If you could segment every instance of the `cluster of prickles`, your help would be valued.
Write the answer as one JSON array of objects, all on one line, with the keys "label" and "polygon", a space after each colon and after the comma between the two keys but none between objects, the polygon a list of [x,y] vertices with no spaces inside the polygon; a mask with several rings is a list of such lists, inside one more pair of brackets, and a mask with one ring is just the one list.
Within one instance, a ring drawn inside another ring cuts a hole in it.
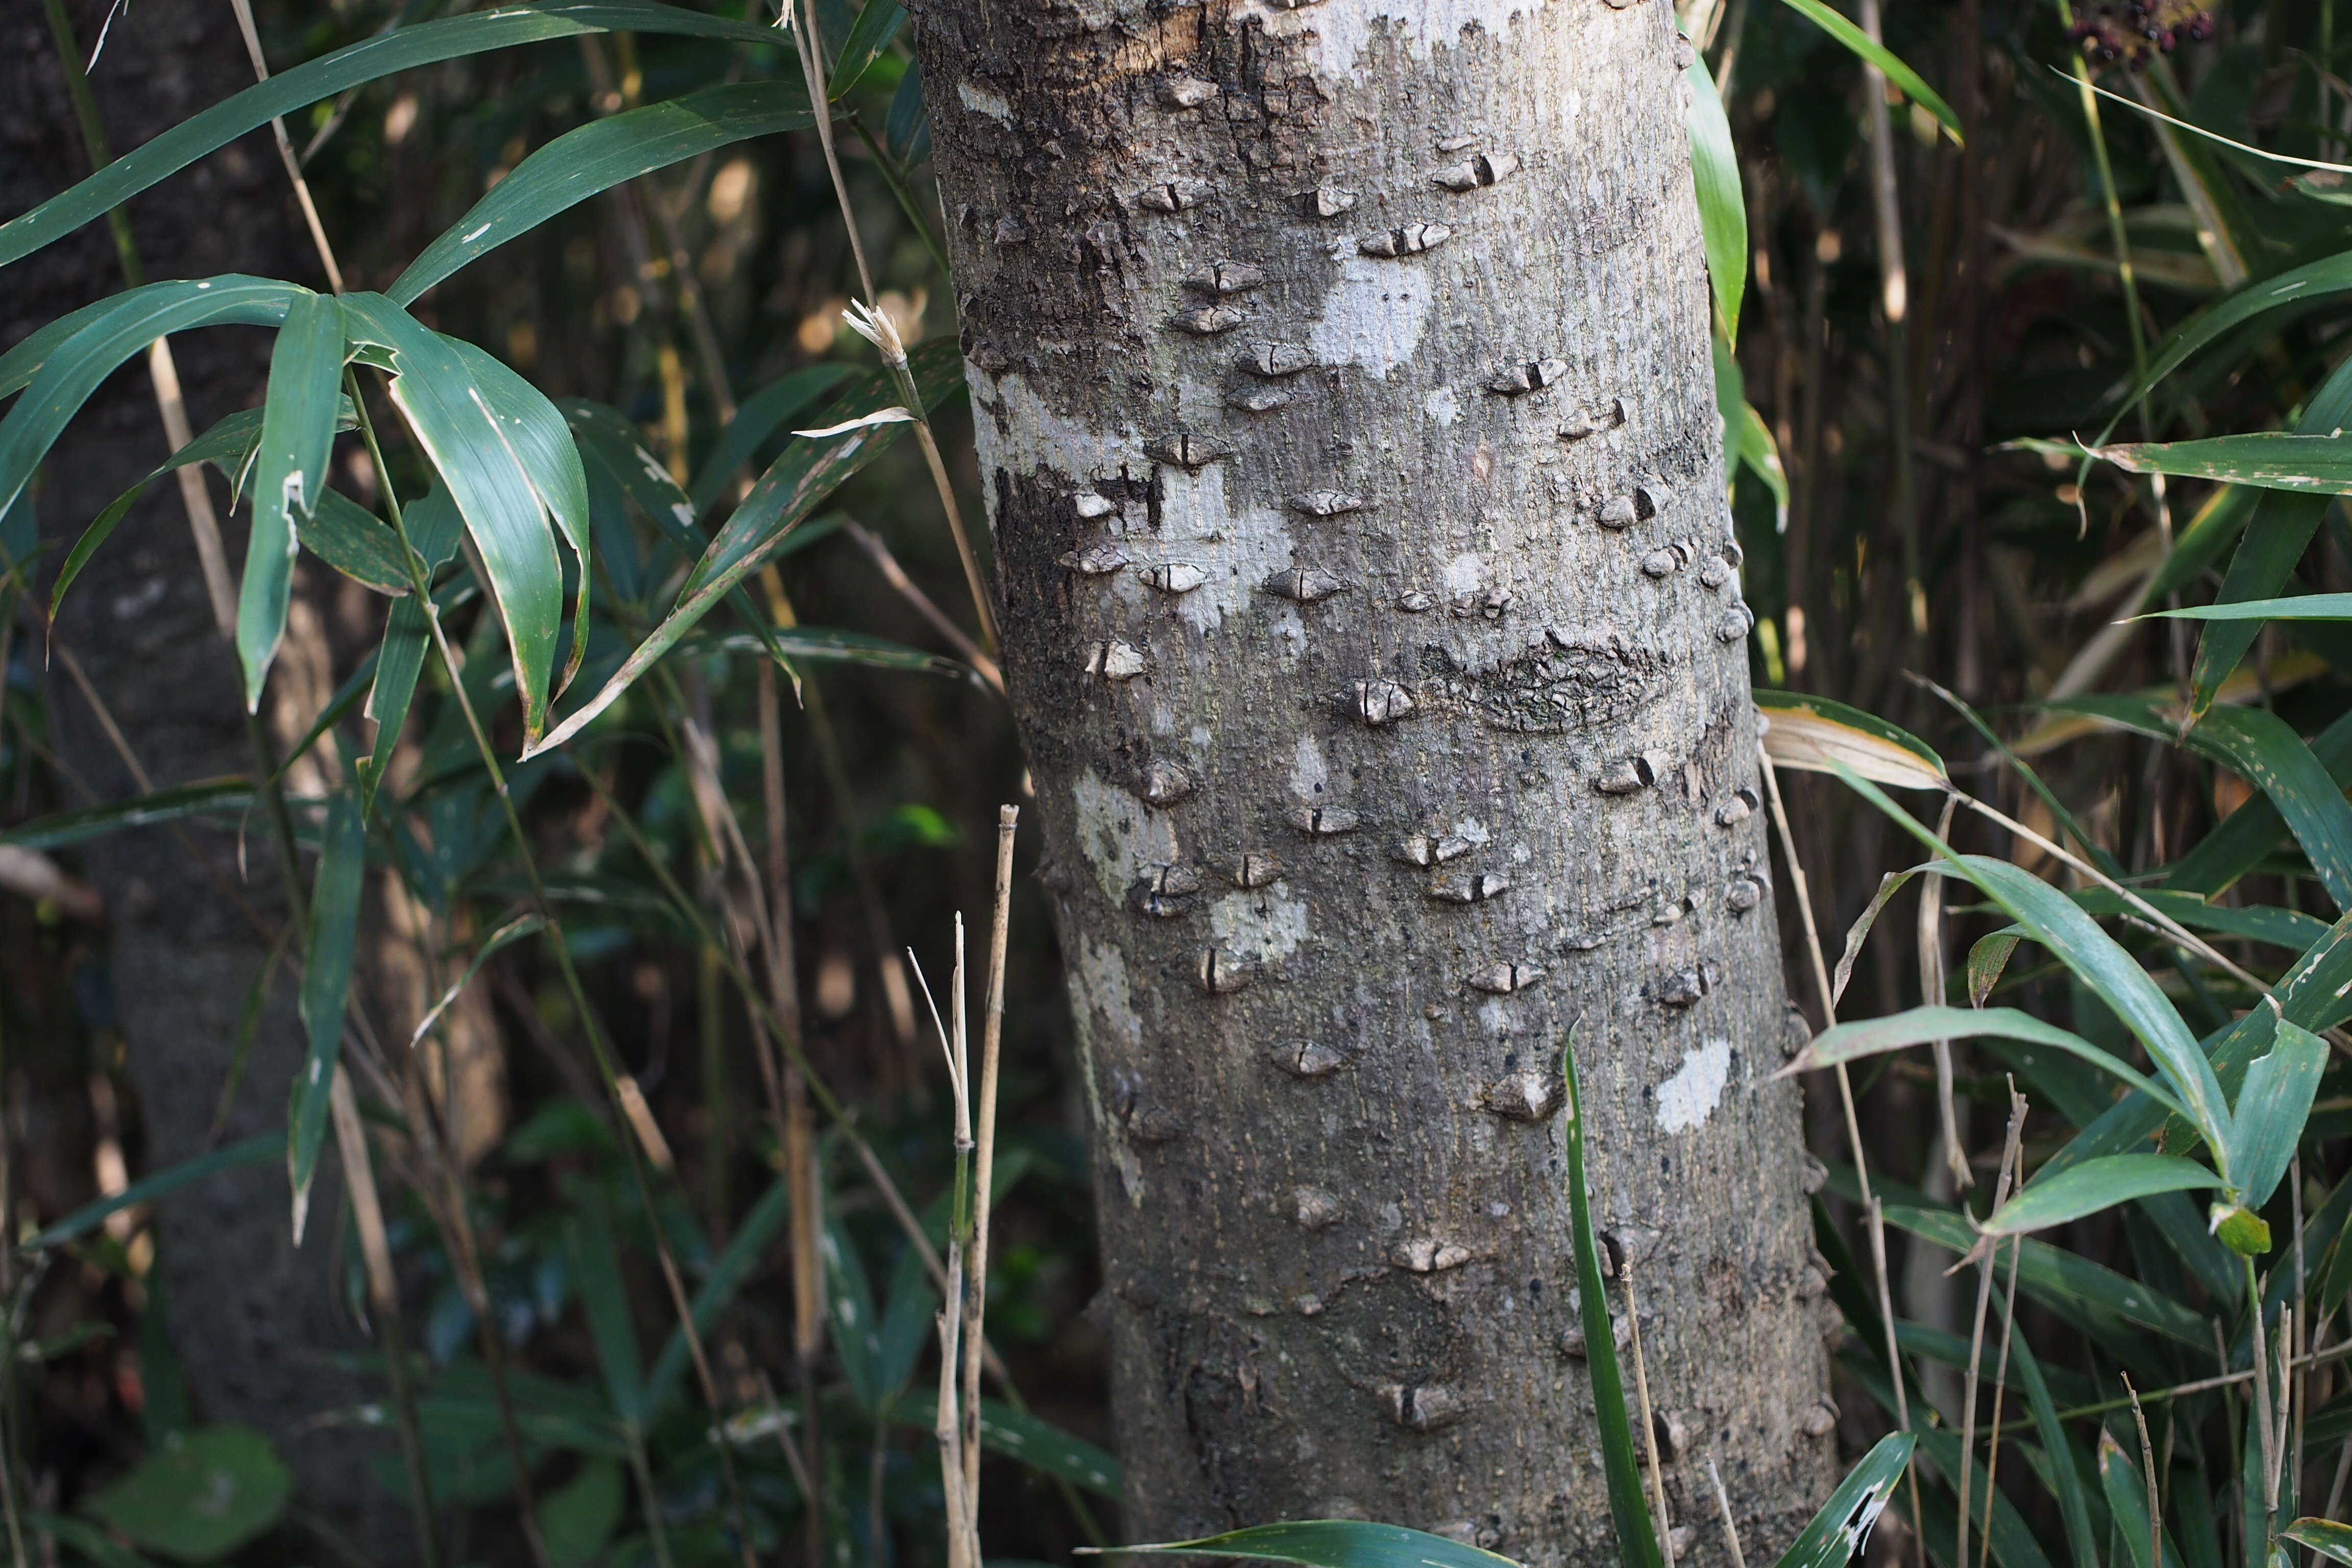
[{"label": "cluster of prickles", "polygon": [[2093,0],[2073,29],[2086,57],[2106,65],[2124,60],[2132,70],[2141,69],[2153,53],[2169,54],[2181,39],[2203,43],[2214,35],[2213,15],[2190,0]]}]

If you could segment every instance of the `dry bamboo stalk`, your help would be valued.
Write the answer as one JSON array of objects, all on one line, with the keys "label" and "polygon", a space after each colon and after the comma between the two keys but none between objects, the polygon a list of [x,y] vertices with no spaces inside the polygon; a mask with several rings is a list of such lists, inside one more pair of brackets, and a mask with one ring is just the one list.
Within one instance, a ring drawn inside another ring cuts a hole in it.
[{"label": "dry bamboo stalk", "polygon": [[1656,1516],[1655,1524],[1665,1568],[1675,1568],[1675,1560],[1671,1539],[1672,1528],[1663,1478],[1662,1463],[1656,1439],[1655,1419],[1647,1387],[1634,1289],[1633,1265],[1630,1257],[1619,1257],[1617,1263],[1625,1299],[1625,1309],[1635,1373],[1638,1405]]},{"label": "dry bamboo stalk", "polygon": [[978,1489],[981,1352],[983,1341],[991,1201],[1013,861],[1019,810],[1010,805],[1001,806],[979,1091],[974,1111],[976,1137],[970,1262],[967,1269],[962,1389],[966,1485],[976,1509]]}]

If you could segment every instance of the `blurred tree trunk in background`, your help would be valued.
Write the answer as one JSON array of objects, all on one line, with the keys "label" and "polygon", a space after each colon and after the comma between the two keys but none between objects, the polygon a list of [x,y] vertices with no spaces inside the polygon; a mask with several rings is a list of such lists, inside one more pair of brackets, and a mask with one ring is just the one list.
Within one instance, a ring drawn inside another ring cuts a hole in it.
[{"label": "blurred tree trunk in background", "polygon": [[[311,1425],[311,1416],[362,1402],[374,1385],[331,1365],[330,1353],[366,1351],[372,1342],[341,1304],[343,1202],[332,1159],[324,1162],[305,1247],[290,1246],[287,1174],[276,1163],[220,1174],[164,1202],[158,1228],[171,1330],[199,1420],[244,1422],[269,1435],[297,1473],[301,1503],[373,1552],[395,1554],[408,1532],[400,1497],[367,1475],[368,1456],[389,1449],[381,1433]],[[93,841],[85,859],[108,898],[112,1015],[142,1112],[144,1170],[158,1171],[204,1151],[232,1065],[245,998],[285,917],[266,824],[257,814],[238,841],[216,831],[150,828]],[[74,586],[57,631],[57,648],[73,653],[158,788],[251,769],[234,653],[218,635],[178,489],[155,484]],[[240,271],[318,281],[316,260],[301,242],[285,175],[264,132],[246,139],[131,203],[133,231],[152,279]],[[91,80],[100,113],[118,154],[250,83],[252,73],[226,0],[144,0],[114,19]],[[37,500],[49,577],[81,528],[169,450],[142,355],[112,378],[59,443]],[[89,170],[55,46],[37,3],[9,10],[0,91],[0,212],[21,212]],[[0,298],[0,345],[125,284],[108,227],[101,223],[17,265]],[[284,1127],[286,1093],[304,1050],[291,964],[281,965],[220,1140],[226,1142]],[[175,339],[176,361],[194,429],[262,399],[271,339],[259,330],[223,329]],[[48,680],[63,760],[100,803],[131,798],[140,788],[62,664],[53,658]],[[334,595],[316,592],[296,602],[281,676],[263,713],[304,726],[333,687],[323,635]],[[86,60],[105,10],[96,5],[70,8]],[[243,514],[226,531],[229,561],[243,560]]]},{"label": "blurred tree trunk in background", "polygon": [[1666,0],[1149,5],[1135,0],[917,7],[1017,710],[1029,746],[1083,1047],[1131,1534],[1155,1540],[1285,1517],[1364,1515],[1449,1532],[1532,1563],[1614,1561],[1578,1334],[1560,1156],[1559,1052],[1577,1027],[1600,1224],[1633,1269],[1673,1510],[1701,1562],[1727,1562],[1706,1465],[1718,1462],[1749,1554],[1781,1550],[1822,1496],[1832,1461],[1794,1086],[1767,1086],[1790,1026],[1771,910],[1738,563],[1726,500],[1675,22]]}]

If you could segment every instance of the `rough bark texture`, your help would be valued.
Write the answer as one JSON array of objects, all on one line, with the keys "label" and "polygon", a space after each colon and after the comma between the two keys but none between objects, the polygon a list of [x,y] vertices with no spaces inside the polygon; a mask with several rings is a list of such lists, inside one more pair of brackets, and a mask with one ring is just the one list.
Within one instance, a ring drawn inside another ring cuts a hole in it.
[{"label": "rough bark texture", "polygon": [[1366,1515],[1446,1531],[1536,1563],[1614,1560],[1575,1320],[1555,1064],[1577,1021],[1601,1223],[1632,1256],[1673,1504],[1698,1561],[1723,1560],[1705,1460],[1717,1457],[1751,1559],[1784,1546],[1822,1491],[1830,1464],[1795,1088],[1769,1084],[1787,1026],[1754,763],[1756,735],[1707,346],[1708,300],[1685,138],[1675,32],[1666,0],[1022,0],[923,5],[917,17],[1001,582],[1009,670],[1034,771],[1091,1106],[1130,1531],[1154,1540],[1284,1517]]},{"label": "rough bark texture", "polygon": [[[399,1496],[372,1480],[366,1461],[389,1447],[381,1434],[313,1425],[311,1417],[373,1397],[381,1386],[338,1370],[329,1355],[370,1349],[371,1340],[336,1302],[340,1188],[332,1158],[323,1163],[306,1246],[292,1247],[283,1166],[220,1173],[160,1205],[158,1265],[167,1279],[170,1331],[203,1420],[246,1422],[275,1437],[299,1480],[298,1504],[373,1548],[397,1550],[408,1536]],[[144,1128],[143,1168],[156,1171],[202,1152],[234,1055],[244,998],[268,947],[255,921],[272,930],[284,916],[265,826],[257,817],[247,828],[243,873],[236,837],[213,828],[145,829],[92,842],[83,856],[111,911],[108,977]],[[57,645],[74,652],[159,787],[249,770],[235,654],[215,630],[179,493],[169,480],[154,485],[75,584],[58,629]],[[153,278],[241,271],[315,280],[315,267],[296,237],[284,174],[261,132],[132,202],[134,232]],[[230,8],[215,0],[144,0],[114,21],[93,85],[115,151],[126,151],[252,80]],[[142,355],[94,396],[45,464],[36,498],[45,542],[42,584],[89,520],[168,450]],[[89,172],[40,5],[20,0],[0,13],[0,216],[15,216]],[[8,268],[0,289],[0,346],[123,285],[107,227],[99,223]],[[194,428],[262,400],[271,338],[257,329],[222,329],[174,339],[175,356]],[[284,1126],[286,1094],[305,1049],[287,970],[282,968],[223,1135],[225,1142]],[[89,708],[58,666],[48,678],[59,752],[103,801],[138,793]],[[332,683],[320,631],[331,594],[305,592],[268,714],[301,728]],[[86,54],[106,6],[72,6]],[[231,561],[243,560],[244,513],[225,521]]]}]

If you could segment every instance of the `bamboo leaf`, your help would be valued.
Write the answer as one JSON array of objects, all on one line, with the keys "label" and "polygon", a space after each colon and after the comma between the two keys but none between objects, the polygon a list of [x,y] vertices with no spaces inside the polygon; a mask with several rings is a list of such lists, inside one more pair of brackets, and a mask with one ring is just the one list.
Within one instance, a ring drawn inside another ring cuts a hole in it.
[{"label": "bamboo leaf", "polygon": [[43,850],[64,847],[114,832],[215,812],[226,814],[248,809],[254,798],[250,782],[240,774],[171,787],[122,802],[47,816],[0,832],[0,843]]},{"label": "bamboo leaf", "polygon": [[[2125,1452],[2111,1432],[2102,1429],[2097,1452],[2097,1468],[2116,1533],[2126,1544],[2131,1568],[2151,1568],[2151,1525],[2141,1458]],[[2168,1533],[2162,1543],[2162,1568],[2181,1568],[2177,1549]],[[2259,1513],[2259,1505],[2251,1511]]]},{"label": "bamboo leaf", "polygon": [[1944,763],[1932,749],[1899,728],[1848,705],[1808,695],[1759,689],[1753,695],[1765,722],[1763,744],[1775,765],[1826,773],[1847,770],[1867,780],[1895,787],[1947,790],[1950,786]]},{"label": "bamboo leaf", "polygon": [[10,263],[96,219],[131,196],[255,129],[362,84],[420,66],[531,42],[609,31],[688,36],[772,46],[783,41],[775,30],[754,24],[640,0],[579,0],[575,3],[512,5],[430,21],[382,33],[286,70],[212,106],[126,153],[57,196],[0,226],[0,267]]},{"label": "bamboo leaf", "polygon": [[2294,596],[2205,605],[2149,612],[2144,618],[2176,618],[2205,622],[2321,621],[2352,620],[2352,593],[2316,593]]},{"label": "bamboo leaf", "polygon": [[805,128],[813,123],[804,88],[796,81],[765,80],[719,85],[594,121],[556,138],[520,162],[459,219],[433,241],[386,290],[387,297],[404,307],[462,267],[590,197],[644,174],[743,140]]},{"label": "bamboo leaf", "polygon": [[2352,442],[2336,436],[2266,431],[2164,443],[2126,443],[2095,448],[2093,455],[2128,471],[2212,479],[2271,489],[2331,495],[2352,490]]},{"label": "bamboo leaf", "polygon": [[409,1043],[412,1048],[421,1044],[447,1008],[454,1005],[485,963],[497,952],[515,942],[547,929],[547,920],[536,914],[520,917],[500,927],[486,939],[462,974],[448,986],[419,1020]]},{"label": "bamboo leaf", "polygon": [[62,1217],[21,1244],[28,1251],[38,1251],[65,1245],[97,1231],[111,1215],[128,1208],[152,1203],[177,1190],[219,1172],[269,1163],[282,1157],[286,1147],[285,1133],[269,1131],[179,1163],[128,1184],[121,1193],[95,1201]]},{"label": "bamboo leaf", "polygon": [[759,447],[818,397],[834,389],[853,374],[852,367],[837,363],[823,363],[798,368],[745,398],[693,480],[689,496],[695,515],[708,511],[743,467],[751,461]]},{"label": "bamboo leaf", "polygon": [[969,668],[957,660],[866,634],[817,626],[774,627],[766,639],[746,632],[688,639],[682,647],[690,658],[709,654],[765,654],[784,660],[803,659],[847,663],[948,676],[970,675]]},{"label": "bamboo leaf", "polygon": [[316,510],[296,518],[296,530],[300,544],[337,571],[377,593],[397,598],[409,594],[408,578],[401,559],[397,535],[371,511],[331,488],[317,493]]},{"label": "bamboo leaf", "polygon": [[341,310],[333,299],[307,293],[292,300],[274,345],[257,459],[255,489],[245,565],[239,591],[236,636],[248,712],[256,711],[283,633],[297,550],[296,520],[316,510],[324,490],[340,404],[344,343]]},{"label": "bamboo leaf", "polygon": [[1820,0],[1784,0],[1785,4],[1816,24],[1853,53],[1879,69],[1889,82],[1933,114],[1957,144],[1964,138],[1959,120],[1951,109],[1911,68],[1879,43],[1874,42],[1860,27]]},{"label": "bamboo leaf", "polygon": [[2063,1426],[2038,1359],[2023,1333],[2018,1332],[2011,1322],[2011,1304],[1998,1289],[1990,1298],[2001,1313],[2014,1372],[2026,1394],[2029,1409],[2045,1452],[2074,1568],[2102,1568],[2086,1491],[2075,1458],[2076,1448]]},{"label": "bamboo leaf", "polygon": [[2013,929],[1992,933],[1979,939],[1971,946],[1967,962],[1967,979],[1970,1005],[1981,1008],[1998,984],[2009,961],[2022,939]]},{"label": "bamboo leaf", "polygon": [[2352,289],[2352,250],[2333,255],[2250,284],[2183,323],[2153,354],[2145,375],[2119,406],[2109,427],[2192,355],[2272,310],[2315,302]]},{"label": "bamboo leaf", "polygon": [[2079,1036],[2015,1009],[1934,1005],[1916,1007],[1895,1015],[1836,1026],[1815,1037],[1774,1076],[1818,1069],[1882,1053],[1943,1040],[1990,1037],[2054,1047],[2091,1064],[2179,1112],[2179,1105],[2173,1094],[2112,1054]]},{"label": "bamboo leaf", "polygon": [[[357,764],[363,812],[371,813],[405,721],[430,643],[430,631],[424,605],[412,597],[396,602],[389,613],[363,713],[377,726],[369,755]],[[410,544],[423,560],[425,581],[456,552],[463,524],[445,488],[437,486],[405,509],[402,519]]]},{"label": "bamboo leaf", "polygon": [[[982,1447],[1114,1502],[1121,1497],[1123,1472],[1118,1460],[1100,1448],[1030,1413],[1020,1412],[997,1400],[982,1398],[981,1415]],[[890,1401],[886,1416],[894,1423],[928,1433],[935,1427],[936,1394],[929,1391],[911,1391]],[[1146,1547],[1120,1547],[1119,1552],[1153,1550]]]},{"label": "bamboo leaf", "polygon": [[[382,295],[354,294],[343,297],[348,337],[391,350],[394,397],[436,468],[480,552],[509,640],[527,735],[535,739],[544,723],[562,608],[562,573],[541,495],[523,466],[513,430],[494,415],[476,375],[476,366],[453,342],[429,331]],[[584,475],[580,479],[581,524],[585,525]]]},{"label": "bamboo leaf", "polygon": [[575,1208],[564,1220],[566,1242],[608,1399],[617,1418],[628,1430],[643,1431],[648,1413],[636,1332],[623,1281],[618,1247],[610,1215],[601,1193],[583,1182],[574,1187]]},{"label": "bamboo leaf", "polygon": [[[1317,1520],[1260,1525],[1188,1542],[1123,1545],[1112,1550],[1120,1554],[1178,1553],[1295,1563],[1306,1568],[1495,1568],[1512,1560],[1452,1540],[1394,1525],[1361,1521]],[[1097,1549],[1077,1548],[1084,1553]]]},{"label": "bamboo leaf", "polygon": [[168,333],[206,325],[235,323],[278,326],[296,300],[310,294],[295,284],[229,274],[208,279],[156,284],[122,294],[43,354],[25,393],[0,423],[0,510],[12,504],[66,425],[103,380],[128,359]]},{"label": "bamboo leaf", "polygon": [[1914,870],[1885,873],[1871,900],[1849,929],[1842,953],[1832,974],[1832,1007],[1843,999],[1855,963],[1871,930],[1887,904],[1918,872]]},{"label": "bamboo leaf", "polygon": [[[720,1312],[732,1301],[765,1254],[767,1247],[791,1216],[790,1184],[781,1178],[773,1182],[739,1225],[693,1296],[691,1308],[698,1332],[711,1333]],[[678,1391],[690,1357],[682,1328],[672,1327],[645,1383],[645,1407],[652,1418],[663,1414]]]},{"label": "bamboo leaf", "polygon": [[2230,1168],[2243,1205],[2257,1210],[2266,1204],[2288,1168],[2308,1117],[2327,1058],[2326,1046],[2316,1035],[2283,1017],[2277,1020],[2272,1050],[2250,1064],[2237,1099]]},{"label": "bamboo leaf", "polygon": [[1910,1433],[1893,1433],[1882,1437],[1851,1471],[1777,1563],[1776,1568],[1841,1568],[1862,1552],[1874,1522],[1890,1500],[1911,1458],[1917,1439]]},{"label": "bamboo leaf", "polygon": [[292,1232],[298,1246],[304,1231],[310,1186],[327,1128],[330,1090],[338,1067],[345,1006],[353,967],[360,905],[365,872],[365,837],[356,794],[342,790],[331,798],[313,887],[299,1008],[310,1045],[296,1080],[289,1114],[287,1151],[293,1199]]},{"label": "bamboo leaf", "polygon": [[[2276,805],[2266,796],[2257,795],[2240,805],[2171,868],[2167,879],[2170,887],[2207,897],[2220,892],[2251,870],[2272,850],[2284,832],[2284,821]],[[2310,747],[2337,790],[2352,784],[2352,713],[2347,713],[2313,738]]]},{"label": "bamboo leaf", "polygon": [[1713,77],[1702,55],[1682,71],[1687,92],[1685,120],[1706,263],[1723,341],[1736,347],[1748,263],[1748,226],[1738,160],[1727,119]]},{"label": "bamboo leaf", "polygon": [[[828,494],[886,447],[894,430],[857,430],[826,442],[793,442],[733,513],[691,574],[676,606],[591,700],[524,750],[525,760],[563,744],[607,708],[738,584],[774,553],[785,538]],[[933,340],[912,352],[912,369],[927,407],[935,407],[961,384],[961,360],[953,340]],[[887,376],[876,374],[855,384],[835,405],[835,411],[848,414],[892,405],[897,389]]]},{"label": "bamboo leaf", "polygon": [[886,119],[885,142],[889,153],[909,170],[929,158],[931,142],[927,106],[922,91],[919,62],[910,63],[895,95]]},{"label": "bamboo leaf", "polygon": [[888,1390],[881,1386],[878,1380],[879,1320],[864,1262],[838,1224],[829,1216],[821,1237],[825,1279],[826,1305],[832,1341],[842,1371],[860,1410],[869,1415],[877,1414]]},{"label": "bamboo leaf", "polygon": [[2337,909],[2352,909],[2352,807],[2301,736],[2274,712],[2260,708],[2218,708],[2208,711],[2185,737],[2194,749],[2218,759],[2259,788],[2281,813]]},{"label": "bamboo leaf", "polygon": [[1629,1418],[1587,1184],[1580,1092],[1573,1049],[1579,1030],[1573,1026],[1562,1055],[1565,1107],[1562,1124],[1563,1156],[1570,1199],[1572,1249],[1577,1271],[1580,1318],[1610,1507],[1624,1568],[1664,1568],[1664,1556],[1644,1494]]},{"label": "bamboo leaf", "polygon": [[828,78],[828,96],[836,102],[845,97],[899,32],[907,18],[899,0],[866,0],[840,47]]},{"label": "bamboo leaf", "polygon": [[2223,1184],[2214,1172],[2192,1162],[2158,1154],[2125,1153],[2086,1162],[2044,1180],[2036,1180],[1996,1210],[1983,1224],[1985,1235],[2007,1237],[2061,1225],[2137,1198],[2170,1192],[2217,1188]]},{"label": "bamboo leaf", "polygon": [[2340,1563],[2352,1565],[2352,1527],[2315,1517],[2305,1517],[2297,1520],[2278,1533],[2280,1538],[2305,1547]]}]

